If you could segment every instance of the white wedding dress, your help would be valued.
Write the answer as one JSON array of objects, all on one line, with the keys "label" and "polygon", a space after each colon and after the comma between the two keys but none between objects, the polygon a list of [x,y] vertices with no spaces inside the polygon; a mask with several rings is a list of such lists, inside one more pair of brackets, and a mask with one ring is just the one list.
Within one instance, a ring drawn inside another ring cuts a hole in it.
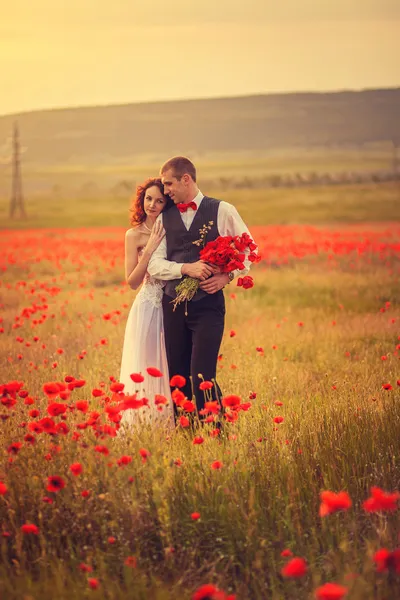
[{"label": "white wedding dress", "polygon": [[[124,411],[120,424],[125,429],[138,425],[151,424],[164,425],[169,428],[174,428],[174,420],[164,339],[162,303],[164,282],[151,277],[147,271],[142,285],[131,307],[126,324],[119,381],[125,385],[123,392],[130,395],[137,393],[137,400],[146,397],[149,401],[148,406],[144,406],[137,409],[128,409]],[[163,409],[159,410],[155,402],[156,393],[165,396],[169,402],[165,405],[158,405]],[[151,377],[145,370],[149,367],[155,367],[163,373],[163,377]],[[130,376],[134,373],[140,373],[144,378],[143,383],[134,383]],[[143,252],[139,251],[139,261]]]}]

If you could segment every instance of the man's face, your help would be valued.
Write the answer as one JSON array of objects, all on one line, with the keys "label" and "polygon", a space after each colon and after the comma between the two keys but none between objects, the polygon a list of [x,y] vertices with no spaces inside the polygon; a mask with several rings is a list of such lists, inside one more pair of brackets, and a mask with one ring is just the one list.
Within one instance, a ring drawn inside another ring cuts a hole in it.
[{"label": "man's face", "polygon": [[187,187],[185,184],[185,175],[179,180],[175,177],[172,170],[169,170],[161,174],[161,178],[164,188],[164,193],[170,197],[176,205],[181,202],[185,202],[187,194]]}]

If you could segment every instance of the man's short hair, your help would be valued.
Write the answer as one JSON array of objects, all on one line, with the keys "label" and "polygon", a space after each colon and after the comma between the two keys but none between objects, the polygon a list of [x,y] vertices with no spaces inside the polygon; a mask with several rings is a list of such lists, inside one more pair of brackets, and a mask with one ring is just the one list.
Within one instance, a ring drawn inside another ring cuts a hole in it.
[{"label": "man's short hair", "polygon": [[172,170],[174,177],[180,180],[184,174],[189,174],[194,182],[196,182],[196,169],[194,165],[188,158],[182,156],[178,156],[170,159],[162,166],[161,170],[161,174],[162,174],[169,170]]}]

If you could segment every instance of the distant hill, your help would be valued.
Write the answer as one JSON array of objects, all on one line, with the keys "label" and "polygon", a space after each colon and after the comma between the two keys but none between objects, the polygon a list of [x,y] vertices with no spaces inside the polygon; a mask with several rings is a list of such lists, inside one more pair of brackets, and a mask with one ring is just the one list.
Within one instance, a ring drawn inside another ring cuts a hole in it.
[{"label": "distant hill", "polygon": [[47,110],[0,117],[0,143],[9,136],[13,121],[17,118],[21,131],[23,144],[30,149],[23,161],[31,163],[51,165],[69,162],[81,164],[98,164],[113,159],[120,161],[136,155],[167,156],[177,153],[202,154],[212,152],[271,150],[298,146],[305,147],[345,145],[351,146],[394,139],[400,142],[400,88],[351,92],[274,94],[232,98],[161,102],[111,106]]}]

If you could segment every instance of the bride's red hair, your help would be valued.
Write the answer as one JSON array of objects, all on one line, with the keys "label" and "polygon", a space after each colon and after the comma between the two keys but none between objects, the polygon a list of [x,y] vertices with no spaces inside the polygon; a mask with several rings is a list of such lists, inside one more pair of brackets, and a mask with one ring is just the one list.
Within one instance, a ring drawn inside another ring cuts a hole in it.
[{"label": "bride's red hair", "polygon": [[166,204],[163,210],[171,206],[173,203],[169,196],[164,194],[164,188],[160,178],[149,178],[143,183],[138,185],[136,189],[136,194],[133,198],[131,208],[129,209],[131,213],[130,220],[132,226],[137,226],[144,222],[146,218],[146,214],[144,210],[144,200],[147,189],[154,186],[158,187],[162,195],[166,201]]}]

